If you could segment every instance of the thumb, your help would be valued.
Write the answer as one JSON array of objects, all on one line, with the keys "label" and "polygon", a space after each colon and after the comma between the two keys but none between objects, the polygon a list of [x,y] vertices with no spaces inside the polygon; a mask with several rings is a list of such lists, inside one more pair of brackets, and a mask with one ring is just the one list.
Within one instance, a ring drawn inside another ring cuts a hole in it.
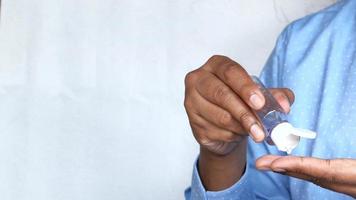
[{"label": "thumb", "polygon": [[295,98],[294,94],[290,89],[286,88],[271,88],[273,89],[269,89],[269,90],[277,101],[281,106],[286,113],[290,112],[290,108],[291,106],[294,102]]}]

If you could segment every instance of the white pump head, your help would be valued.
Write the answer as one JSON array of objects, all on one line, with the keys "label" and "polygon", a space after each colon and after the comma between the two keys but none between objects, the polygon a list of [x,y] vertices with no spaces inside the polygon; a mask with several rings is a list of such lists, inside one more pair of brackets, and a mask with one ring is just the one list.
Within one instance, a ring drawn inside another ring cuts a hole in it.
[{"label": "white pump head", "polygon": [[274,143],[278,149],[278,150],[287,152],[289,155],[295,147],[299,144],[300,138],[301,137],[312,139],[316,138],[316,133],[312,131],[293,127],[290,123],[286,122],[284,122],[279,124],[274,128],[273,129],[271,133],[271,138]]}]

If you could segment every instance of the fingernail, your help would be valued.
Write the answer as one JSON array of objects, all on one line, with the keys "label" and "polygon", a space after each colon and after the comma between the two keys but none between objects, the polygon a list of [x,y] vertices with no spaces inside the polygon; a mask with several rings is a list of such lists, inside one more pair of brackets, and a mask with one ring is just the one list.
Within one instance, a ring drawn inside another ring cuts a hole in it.
[{"label": "fingernail", "polygon": [[285,169],[277,168],[272,170],[275,172],[280,173],[284,173],[287,171]]},{"label": "fingernail", "polygon": [[264,137],[264,132],[261,127],[257,124],[253,124],[250,129],[251,136],[252,136],[255,141],[262,141]]},{"label": "fingernail", "polygon": [[263,99],[258,95],[257,94],[253,94],[249,97],[251,98],[249,99],[254,109],[259,109],[263,107],[264,103]]}]

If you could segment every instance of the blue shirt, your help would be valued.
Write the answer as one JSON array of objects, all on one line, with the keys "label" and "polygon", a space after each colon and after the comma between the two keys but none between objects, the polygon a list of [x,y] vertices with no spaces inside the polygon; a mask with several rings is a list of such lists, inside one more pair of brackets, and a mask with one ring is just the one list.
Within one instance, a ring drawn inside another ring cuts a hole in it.
[{"label": "blue shirt", "polygon": [[[305,17],[290,24],[282,33],[278,39],[276,46],[261,74],[261,80],[269,87],[285,87],[290,88],[295,92],[296,100],[289,115],[289,120],[294,126],[314,130],[318,133],[316,140],[308,140],[302,139],[298,147],[293,151],[294,155],[315,157],[331,159],[336,158],[356,158],[356,33],[356,0],[345,0],[337,3],[332,6],[312,15]],[[206,191],[201,182],[196,166],[194,168],[192,183],[191,187],[186,190],[185,195],[186,199],[241,199],[245,200],[254,199],[292,199],[299,200],[324,199],[339,200],[352,198],[346,195],[327,190],[308,182],[270,172],[263,172],[255,169],[255,160],[259,157],[266,154],[272,154],[285,155],[274,147],[265,143],[257,144],[249,140],[246,172],[239,181],[229,188],[223,191],[214,192]]]}]

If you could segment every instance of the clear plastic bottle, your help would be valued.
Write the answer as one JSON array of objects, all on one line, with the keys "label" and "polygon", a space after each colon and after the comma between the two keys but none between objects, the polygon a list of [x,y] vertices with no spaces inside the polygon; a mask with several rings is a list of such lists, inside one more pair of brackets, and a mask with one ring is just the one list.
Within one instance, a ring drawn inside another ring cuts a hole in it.
[{"label": "clear plastic bottle", "polygon": [[260,109],[255,111],[263,125],[265,130],[267,144],[274,145],[281,151],[286,151],[289,155],[293,149],[298,145],[301,137],[312,139],[316,138],[316,133],[312,131],[293,127],[287,120],[287,115],[283,112],[283,108],[279,104],[270,92],[256,76],[252,76],[252,78],[259,86],[260,91],[262,92],[265,98],[265,105]]}]

